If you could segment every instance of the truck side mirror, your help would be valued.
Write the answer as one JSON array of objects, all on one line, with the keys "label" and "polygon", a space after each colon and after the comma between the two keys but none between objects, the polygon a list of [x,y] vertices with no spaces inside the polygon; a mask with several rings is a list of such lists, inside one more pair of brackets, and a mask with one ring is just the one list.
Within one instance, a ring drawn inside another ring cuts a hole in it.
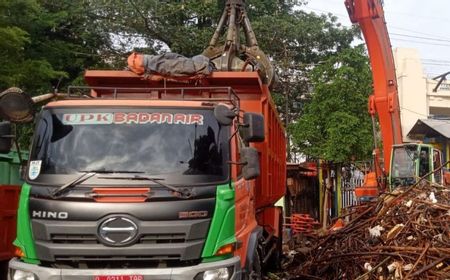
[{"label": "truck side mirror", "polygon": [[33,101],[31,97],[18,88],[13,87],[6,90],[0,93],[0,117],[11,122],[16,123],[24,123],[31,122],[34,117]]},{"label": "truck side mirror", "polygon": [[241,157],[242,161],[244,164],[242,169],[242,173],[245,180],[251,180],[256,178],[260,175],[259,156],[258,152],[255,148],[251,147],[245,147],[241,149]]},{"label": "truck side mirror", "polygon": [[264,117],[262,114],[252,113],[244,113],[243,120],[244,118],[244,123],[241,127],[242,136],[244,141],[248,143],[255,142],[262,142],[265,140]]},{"label": "truck side mirror", "polygon": [[12,131],[10,122],[0,122],[0,153],[8,153],[11,151],[12,145],[12,140],[13,136],[12,135]]},{"label": "truck side mirror", "polygon": [[236,115],[229,107],[223,104],[218,104],[214,109],[214,115],[217,120],[220,124],[224,126],[228,126],[231,125],[232,122]]}]

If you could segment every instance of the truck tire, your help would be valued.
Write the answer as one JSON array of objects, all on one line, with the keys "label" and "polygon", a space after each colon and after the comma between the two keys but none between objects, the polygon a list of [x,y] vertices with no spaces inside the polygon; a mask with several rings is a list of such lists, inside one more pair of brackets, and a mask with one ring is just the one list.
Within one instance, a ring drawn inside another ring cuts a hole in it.
[{"label": "truck tire", "polygon": [[0,279],[7,279],[8,269],[8,261],[0,261]]},{"label": "truck tire", "polygon": [[247,280],[262,280],[262,275],[261,260],[259,254],[258,249],[255,248],[255,251],[253,255],[253,259],[251,267],[250,266],[247,270],[247,272],[244,276],[244,279]]},{"label": "truck tire", "polygon": [[275,251],[269,259],[267,263],[267,269],[272,271],[276,271],[281,269],[281,264],[283,256],[283,247],[282,249],[283,243],[283,211],[281,211],[279,219],[280,222],[278,226],[278,231],[279,229],[280,236],[274,240],[275,246],[276,244],[276,249]]}]

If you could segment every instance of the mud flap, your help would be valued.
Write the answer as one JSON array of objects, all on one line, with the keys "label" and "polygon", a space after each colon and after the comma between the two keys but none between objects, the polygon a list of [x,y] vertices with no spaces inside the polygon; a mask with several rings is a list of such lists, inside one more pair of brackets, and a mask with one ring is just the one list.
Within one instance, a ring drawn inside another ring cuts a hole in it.
[{"label": "mud flap", "polygon": [[258,242],[262,236],[263,232],[263,228],[259,226],[257,226],[252,232],[249,238],[247,250],[246,263],[245,268],[247,272],[252,266],[253,268],[253,262],[255,251],[257,250]]}]

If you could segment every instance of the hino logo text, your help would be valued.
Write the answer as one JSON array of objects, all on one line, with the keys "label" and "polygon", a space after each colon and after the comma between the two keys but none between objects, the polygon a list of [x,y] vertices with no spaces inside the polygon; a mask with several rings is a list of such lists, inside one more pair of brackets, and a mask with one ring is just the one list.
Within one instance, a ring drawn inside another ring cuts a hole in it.
[{"label": "hino logo text", "polygon": [[55,219],[68,219],[68,212],[62,212],[44,211],[37,211],[33,210],[32,213],[32,217],[34,218],[38,218]]}]

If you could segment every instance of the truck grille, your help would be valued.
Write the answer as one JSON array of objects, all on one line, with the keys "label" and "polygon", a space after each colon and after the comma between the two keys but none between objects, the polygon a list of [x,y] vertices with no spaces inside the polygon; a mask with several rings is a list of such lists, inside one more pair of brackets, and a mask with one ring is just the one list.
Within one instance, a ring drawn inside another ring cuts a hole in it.
[{"label": "truck grille", "polygon": [[139,229],[139,236],[133,244],[123,247],[113,247],[105,245],[101,242],[98,233],[100,223],[104,220],[94,221],[63,221],[55,220],[33,219],[32,224],[33,233],[35,238],[38,258],[45,262],[52,262],[81,261],[85,262],[108,261],[190,261],[199,260],[205,243],[211,219],[160,221],[137,221]]},{"label": "truck grille", "polygon": [[[51,240],[53,243],[74,244],[100,244],[100,243],[96,235],[64,234],[51,234]],[[145,234],[147,235],[142,235],[139,239],[138,243],[154,244],[175,243],[182,243],[186,242],[186,234]]]},{"label": "truck grille", "polygon": [[143,255],[145,256],[112,256],[108,257],[102,256],[75,257],[59,256],[55,256],[55,260],[58,261],[74,261],[78,262],[80,261],[84,262],[89,261],[96,261],[94,262],[103,261],[147,261],[174,260],[178,260],[180,259],[180,255],[163,255],[147,256]]}]

